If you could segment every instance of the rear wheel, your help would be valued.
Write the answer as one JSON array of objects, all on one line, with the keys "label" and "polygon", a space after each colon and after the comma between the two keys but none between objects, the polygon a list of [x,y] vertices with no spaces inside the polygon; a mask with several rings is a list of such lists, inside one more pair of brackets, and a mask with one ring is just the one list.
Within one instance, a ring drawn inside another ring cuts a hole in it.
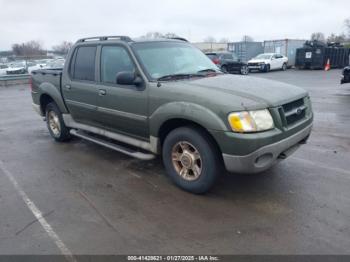
[{"label": "rear wheel", "polygon": [[282,70],[285,71],[287,70],[287,64],[285,62],[282,66]]},{"label": "rear wheel", "polygon": [[212,187],[222,171],[219,151],[211,138],[204,131],[188,127],[180,127],[170,132],[164,141],[162,151],[163,162],[168,175],[176,185],[185,190],[194,193],[205,193]]},{"label": "rear wheel", "polygon": [[62,115],[57,105],[53,102],[50,102],[46,107],[46,118],[47,126],[51,136],[57,141],[60,142],[66,141],[70,139],[71,137],[69,132],[69,128],[67,128],[63,120]]}]

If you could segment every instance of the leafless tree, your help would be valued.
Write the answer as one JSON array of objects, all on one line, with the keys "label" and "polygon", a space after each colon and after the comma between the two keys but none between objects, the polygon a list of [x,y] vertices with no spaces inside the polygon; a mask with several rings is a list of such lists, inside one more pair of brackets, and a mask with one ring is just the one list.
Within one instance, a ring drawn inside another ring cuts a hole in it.
[{"label": "leafless tree", "polygon": [[331,35],[327,37],[327,42],[331,42],[340,43],[344,42],[346,39],[346,37],[344,33],[337,35],[336,36],[333,32]]},{"label": "leafless tree", "polygon": [[348,39],[350,40],[350,18],[349,18],[344,21],[344,22],[347,32]]},{"label": "leafless tree", "polygon": [[73,43],[68,41],[64,41],[58,45],[52,47],[55,52],[62,55],[66,55],[70,49],[72,47]]},{"label": "leafless tree", "polygon": [[163,37],[168,38],[173,38],[180,37],[176,34],[171,32],[169,32],[163,35],[165,36]]},{"label": "leafless tree", "polygon": [[40,42],[32,40],[32,41],[27,42],[25,43],[17,44],[17,43],[12,45],[12,49],[13,53],[17,56],[23,56],[27,57],[44,55],[45,53]]},{"label": "leafless tree", "polygon": [[326,40],[324,34],[321,32],[316,32],[312,33],[310,38],[313,42],[315,40],[322,42],[326,42]]},{"label": "leafless tree", "polygon": [[253,42],[254,41],[253,37],[252,37],[248,35],[244,35],[242,38],[242,41],[247,42]]},{"label": "leafless tree", "polygon": [[164,38],[171,38],[178,37],[178,35],[172,32],[170,32],[163,34],[159,32],[155,32],[157,31],[153,32],[149,32],[142,36],[140,37],[143,38],[153,39]]},{"label": "leafless tree", "polygon": [[216,41],[216,40],[213,36],[209,36],[207,37],[202,41],[210,43],[215,43]]},{"label": "leafless tree", "polygon": [[219,41],[219,43],[228,43],[229,41],[229,39],[227,38],[221,38]]}]

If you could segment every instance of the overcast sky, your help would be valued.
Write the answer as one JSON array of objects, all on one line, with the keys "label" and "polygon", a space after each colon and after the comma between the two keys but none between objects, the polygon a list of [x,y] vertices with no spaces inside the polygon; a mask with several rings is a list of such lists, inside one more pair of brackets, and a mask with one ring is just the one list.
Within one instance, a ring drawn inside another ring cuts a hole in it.
[{"label": "overcast sky", "polygon": [[75,42],[80,37],[103,35],[128,35],[132,37],[137,37],[151,31],[158,31],[162,33],[173,32],[195,42],[201,41],[208,36],[212,36],[219,40],[224,37],[234,41],[240,40],[243,35],[250,35],[256,40],[264,40],[290,38],[303,39],[309,38],[312,32],[321,31],[327,35],[333,32],[338,33],[345,31],[343,20],[350,17],[349,0],[219,0],[29,0],[0,0],[0,50],[10,49],[13,43],[19,43],[31,40],[40,40],[45,48],[50,48],[64,40]]}]

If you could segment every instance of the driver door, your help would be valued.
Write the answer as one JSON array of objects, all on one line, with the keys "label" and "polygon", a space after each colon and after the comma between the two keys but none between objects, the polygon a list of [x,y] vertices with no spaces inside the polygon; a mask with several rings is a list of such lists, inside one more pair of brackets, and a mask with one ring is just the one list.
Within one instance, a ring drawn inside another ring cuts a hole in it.
[{"label": "driver door", "polygon": [[97,110],[100,125],[109,130],[122,133],[142,139],[149,139],[148,116],[147,117],[148,107],[148,100],[147,89],[133,85],[122,85],[116,84],[116,77],[119,72],[136,72],[136,66],[128,50],[123,45],[106,45],[101,47],[100,52],[100,66],[99,70],[100,76],[100,80],[98,85]]},{"label": "driver door", "polygon": [[274,70],[278,68],[278,61],[277,56],[275,53],[273,56],[272,54],[270,68],[272,70]]}]

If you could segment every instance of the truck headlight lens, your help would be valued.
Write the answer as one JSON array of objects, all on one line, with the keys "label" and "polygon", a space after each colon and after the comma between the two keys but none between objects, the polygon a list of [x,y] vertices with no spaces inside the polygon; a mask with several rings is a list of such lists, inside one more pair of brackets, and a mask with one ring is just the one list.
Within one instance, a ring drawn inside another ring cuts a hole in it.
[{"label": "truck headlight lens", "polygon": [[234,132],[255,132],[268,130],[273,128],[274,126],[273,120],[270,113],[268,109],[251,111],[234,112],[229,114],[228,119],[229,123],[231,127]]}]

